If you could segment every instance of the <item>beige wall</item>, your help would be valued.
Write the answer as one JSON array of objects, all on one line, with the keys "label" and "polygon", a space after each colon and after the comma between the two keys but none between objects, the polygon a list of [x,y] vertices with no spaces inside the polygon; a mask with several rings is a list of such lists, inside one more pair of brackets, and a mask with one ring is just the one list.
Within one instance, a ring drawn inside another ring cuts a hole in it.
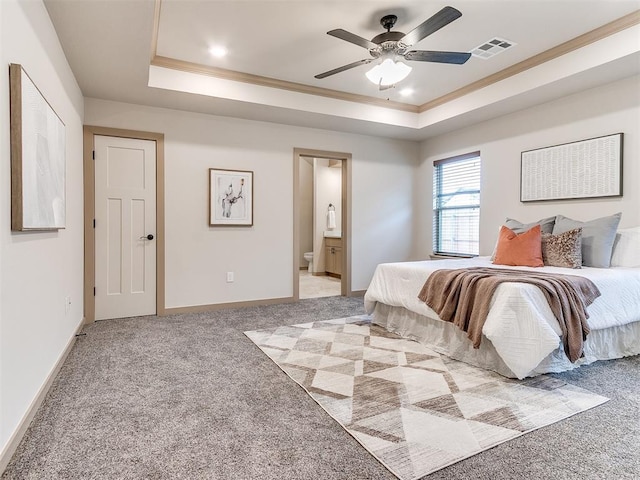
[{"label": "beige wall", "polygon": [[[397,231],[412,232],[412,177],[418,150],[417,143],[251,121],[91,99],[85,99],[85,124],[165,133],[166,304],[167,308],[289,297],[293,294],[293,147],[351,153],[353,157],[352,212],[352,290],[366,290],[376,264],[385,261],[406,260],[411,248],[411,235],[398,239]],[[230,227],[209,227],[207,223],[207,169],[212,167],[250,170],[254,172],[254,226],[250,228]],[[227,271],[235,271],[235,283],[225,283]],[[385,214],[390,205],[396,205],[392,212],[403,212],[398,216]]]},{"label": "beige wall", "polygon": [[[0,176],[2,183],[0,190],[0,404],[0,463],[8,459],[5,454],[20,426],[26,420],[29,409],[82,321],[83,240],[82,181],[82,132],[83,98],[67,62],[45,8],[41,2],[2,0],[0,4],[0,54],[3,73],[0,77]],[[65,124],[66,142],[66,229],[55,232],[12,233],[10,225],[10,187],[9,96],[8,63],[20,63]],[[65,299],[69,295],[72,307],[66,312]]]},{"label": "beige wall", "polygon": [[[633,77],[586,91],[457,131],[422,141],[415,188],[417,193],[415,208],[421,221],[417,230],[412,258],[425,258],[431,253],[432,201],[432,165],[434,160],[480,150],[482,159],[480,255],[489,255],[495,243],[499,227],[507,216],[527,223],[545,217],[560,214],[579,220],[587,220],[623,211],[621,226],[640,226],[640,190],[637,186],[640,175],[640,77]],[[623,197],[619,198],[521,203],[519,199],[520,155],[523,151],[606,135],[624,132]]]}]

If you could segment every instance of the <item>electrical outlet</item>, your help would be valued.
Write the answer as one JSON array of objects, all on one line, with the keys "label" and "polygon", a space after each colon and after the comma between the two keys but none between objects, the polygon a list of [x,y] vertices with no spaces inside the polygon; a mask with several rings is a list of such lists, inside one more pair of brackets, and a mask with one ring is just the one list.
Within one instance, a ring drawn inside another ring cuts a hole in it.
[{"label": "electrical outlet", "polygon": [[70,296],[66,296],[65,299],[65,313],[69,313],[71,306],[71,298]]},{"label": "electrical outlet", "polygon": [[226,277],[226,279],[227,283],[231,283],[234,282],[234,272],[227,272]]}]

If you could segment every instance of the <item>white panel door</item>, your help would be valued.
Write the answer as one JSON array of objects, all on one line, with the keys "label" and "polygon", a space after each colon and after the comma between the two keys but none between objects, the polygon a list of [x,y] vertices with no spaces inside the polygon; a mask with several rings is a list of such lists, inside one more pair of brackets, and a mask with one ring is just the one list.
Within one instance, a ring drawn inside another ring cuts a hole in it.
[{"label": "white panel door", "polygon": [[156,145],[154,141],[96,135],[94,139],[95,151],[95,320],[155,314],[156,307]]}]

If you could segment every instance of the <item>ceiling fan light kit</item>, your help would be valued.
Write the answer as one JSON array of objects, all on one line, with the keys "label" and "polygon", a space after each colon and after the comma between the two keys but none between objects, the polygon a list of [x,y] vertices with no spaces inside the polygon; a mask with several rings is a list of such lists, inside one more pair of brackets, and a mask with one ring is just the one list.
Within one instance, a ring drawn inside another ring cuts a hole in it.
[{"label": "ceiling fan light kit", "polygon": [[412,68],[404,63],[387,58],[381,63],[375,66],[365,74],[370,81],[376,85],[387,86],[393,85],[405,79],[411,72]]},{"label": "ceiling fan light kit", "polygon": [[437,63],[464,64],[470,57],[472,53],[464,52],[454,52],[410,50],[410,47],[458,18],[462,15],[460,11],[447,5],[441,10],[407,34],[396,31],[391,31],[397,20],[396,15],[386,15],[379,21],[387,31],[369,40],[342,29],[330,30],[327,34],[367,49],[372,58],[360,60],[317,75],[315,79],[322,79],[358,66],[370,63],[374,60],[382,60],[366,73],[367,78],[382,90],[391,87],[406,78],[411,71],[411,67],[398,60],[433,62]]}]

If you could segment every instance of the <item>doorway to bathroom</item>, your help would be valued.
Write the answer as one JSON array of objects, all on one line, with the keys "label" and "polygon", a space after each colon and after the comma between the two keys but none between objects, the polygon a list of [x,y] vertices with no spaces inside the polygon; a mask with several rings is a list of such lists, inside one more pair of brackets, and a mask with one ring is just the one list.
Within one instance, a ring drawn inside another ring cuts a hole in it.
[{"label": "doorway to bathroom", "polygon": [[293,275],[294,299],[312,298],[330,296],[350,296],[350,200],[349,190],[351,169],[351,155],[345,153],[302,149],[294,149],[294,270]]}]

